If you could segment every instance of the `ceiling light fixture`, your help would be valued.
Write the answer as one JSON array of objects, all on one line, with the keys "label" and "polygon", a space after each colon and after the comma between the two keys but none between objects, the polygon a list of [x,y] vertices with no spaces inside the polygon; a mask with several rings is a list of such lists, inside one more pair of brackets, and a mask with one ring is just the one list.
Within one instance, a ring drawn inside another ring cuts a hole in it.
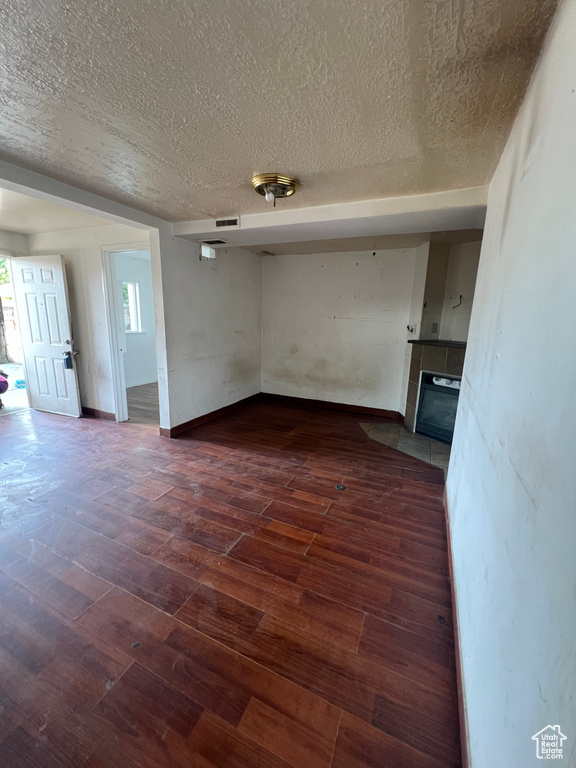
[{"label": "ceiling light fixture", "polygon": [[260,174],[254,176],[252,180],[252,185],[256,192],[265,197],[267,202],[273,202],[274,206],[277,198],[284,198],[293,195],[300,184],[298,180],[292,177],[278,174]]}]

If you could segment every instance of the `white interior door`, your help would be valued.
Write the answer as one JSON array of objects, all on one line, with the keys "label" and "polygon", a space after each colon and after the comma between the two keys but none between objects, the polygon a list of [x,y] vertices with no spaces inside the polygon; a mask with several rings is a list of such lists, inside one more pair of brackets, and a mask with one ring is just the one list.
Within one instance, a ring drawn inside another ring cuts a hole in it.
[{"label": "white interior door", "polygon": [[[77,417],[81,416],[81,409],[74,353],[66,277],[63,260],[59,254],[52,256],[24,257],[11,259],[15,300],[22,339],[27,388],[30,406],[39,410]],[[71,362],[71,367],[67,368],[67,357]]]}]

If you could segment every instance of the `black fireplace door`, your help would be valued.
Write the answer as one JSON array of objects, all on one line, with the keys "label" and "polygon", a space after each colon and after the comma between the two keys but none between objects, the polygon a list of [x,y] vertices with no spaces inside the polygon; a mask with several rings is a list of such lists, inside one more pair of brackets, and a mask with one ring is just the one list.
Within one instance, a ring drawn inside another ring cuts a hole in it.
[{"label": "black fireplace door", "polygon": [[428,436],[451,445],[458,402],[460,380],[430,373],[422,373],[419,401],[416,424],[416,432]]}]

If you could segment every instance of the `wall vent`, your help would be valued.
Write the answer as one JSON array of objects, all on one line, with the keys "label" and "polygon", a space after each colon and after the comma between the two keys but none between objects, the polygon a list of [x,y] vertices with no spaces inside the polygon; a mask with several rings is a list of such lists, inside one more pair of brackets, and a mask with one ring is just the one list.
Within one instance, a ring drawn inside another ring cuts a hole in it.
[{"label": "wall vent", "polygon": [[215,239],[217,240],[213,240],[203,241],[203,244],[209,245],[210,246],[227,244],[225,243],[227,242],[219,239]]},{"label": "wall vent", "polygon": [[216,220],[216,227],[234,227],[239,226],[239,218],[232,218],[226,219]]}]

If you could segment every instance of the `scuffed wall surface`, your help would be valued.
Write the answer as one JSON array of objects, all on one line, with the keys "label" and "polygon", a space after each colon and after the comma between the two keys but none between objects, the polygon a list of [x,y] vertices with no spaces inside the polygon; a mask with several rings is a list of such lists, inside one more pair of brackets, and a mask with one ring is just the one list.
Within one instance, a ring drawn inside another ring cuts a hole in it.
[{"label": "scuffed wall surface", "polygon": [[[419,249],[263,257],[263,310],[262,391],[271,393],[352,404],[404,412],[408,361],[407,324],[420,321],[428,245],[418,259]],[[418,284],[419,296],[413,297],[414,284]],[[412,317],[412,305],[418,308],[417,317]]]},{"label": "scuffed wall surface", "polygon": [[394,0],[368,3],[361,0],[318,0],[294,4],[281,0],[214,0],[204,3],[181,0],[76,0],[72,3],[23,1],[1,4],[2,54],[0,61],[1,158],[173,221],[267,210],[249,186],[252,173],[276,170],[300,176],[304,186],[294,199],[281,202],[283,207],[299,207],[475,186],[489,182],[520,102],[557,0]]},{"label": "scuffed wall surface", "polygon": [[446,278],[450,253],[450,245],[443,243],[431,243],[430,248],[424,295],[424,304],[422,314],[421,330],[419,335],[419,339],[439,339],[446,282]]},{"label": "scuffed wall surface", "polygon": [[535,77],[492,184],[447,487],[472,768],[523,768],[538,764],[532,735],[549,724],[558,724],[568,737],[561,765],[576,765],[576,656],[574,652],[576,573],[574,546],[576,539],[576,361],[573,326],[576,273],[574,246],[576,239],[576,48],[576,2],[563,3]]},{"label": "scuffed wall surface", "polygon": [[170,401],[169,426],[175,426],[260,392],[261,306],[261,276],[260,257],[250,252],[236,248],[219,250],[216,261],[199,260],[198,247],[188,242],[161,235],[162,269],[167,360],[167,379]]},{"label": "scuffed wall surface", "polygon": [[28,235],[29,255],[52,254],[62,254],[65,263],[69,292],[75,344],[80,353],[76,359],[82,405],[111,413],[115,410],[110,364],[111,356],[104,299],[101,246],[117,247],[123,244],[132,245],[140,242],[145,250],[148,246],[148,233],[140,229],[119,225],[112,225],[93,229],[86,229]]},{"label": "scuffed wall surface", "polygon": [[443,303],[440,330],[440,338],[445,340],[466,341],[468,337],[469,327],[475,289],[481,246],[481,242],[474,242],[451,245]]}]

